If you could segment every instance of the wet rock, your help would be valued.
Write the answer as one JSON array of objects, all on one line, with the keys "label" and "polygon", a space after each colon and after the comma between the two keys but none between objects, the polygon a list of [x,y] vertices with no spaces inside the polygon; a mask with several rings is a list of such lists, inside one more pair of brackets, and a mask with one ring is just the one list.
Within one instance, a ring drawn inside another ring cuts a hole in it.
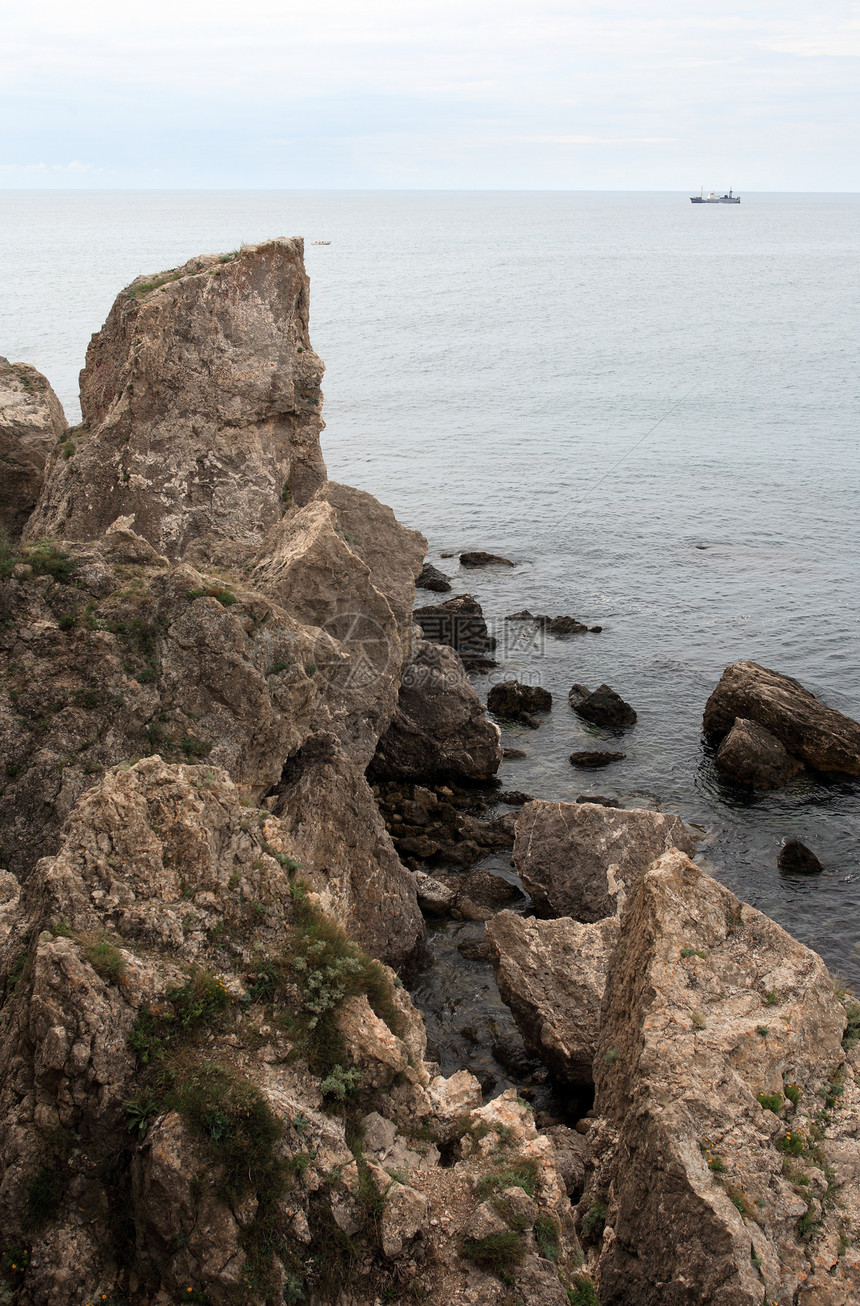
[{"label": "wet rock", "polygon": [[537,711],[549,711],[552,705],[552,694],[539,686],[524,685],[514,680],[507,680],[493,685],[489,692],[487,702],[488,709],[496,715],[505,719],[514,720],[533,728],[539,725],[530,714]]},{"label": "wet rock", "polygon": [[706,735],[715,742],[723,740],[739,717],[759,725],[776,737],[790,755],[817,771],[860,775],[860,723],[828,707],[795,680],[749,661],[742,661],[727,667],[706,705],[703,726]]},{"label": "wet rock", "polygon": [[606,684],[600,685],[596,691],[589,691],[584,685],[574,684],[569,693],[569,702],[574,711],[584,719],[594,724],[609,727],[618,727],[634,724],[638,717],[633,708]]},{"label": "wet rock", "polygon": [[777,864],[780,869],[794,871],[809,874],[814,874],[822,872],[824,868],[819,860],[813,852],[797,838],[790,838],[785,841],[778,854]]},{"label": "wet rock", "polygon": [[584,795],[578,796],[575,800],[577,804],[582,804],[589,803],[611,808],[619,808],[623,806],[618,800],[602,795]]},{"label": "wet rock", "polygon": [[594,922],[619,912],[632,887],[655,858],[674,847],[691,854],[695,852],[695,842],[678,816],[637,809],[612,809],[601,805],[554,803],[538,800],[523,807],[517,822],[513,861],[540,917],[570,916],[579,921]]},{"label": "wet rock", "polygon": [[[36,504],[42,487],[46,462],[58,443],[66,437],[67,423],[60,403],[46,379],[30,365],[21,363],[14,364],[0,357],[0,464],[3,470],[0,480],[0,528],[15,540],[20,536]],[[73,440],[66,446],[71,454],[77,449]]]},{"label": "wet rock", "polygon": [[571,754],[569,759],[572,765],[584,769],[598,769],[606,766],[616,761],[625,760],[626,754],[620,752],[604,751],[579,751]]},{"label": "wet rock", "polygon": [[[523,898],[520,890],[502,877],[483,870],[475,870],[465,874],[439,874],[438,881],[455,892],[452,914],[456,917],[461,915],[468,919],[486,919],[501,908]],[[463,910],[466,904],[480,909],[481,915],[471,915]]]},{"label": "wet rock", "polygon": [[134,530],[167,557],[221,565],[249,561],[281,517],[286,494],[294,503],[305,504],[326,477],[320,446],[322,364],[307,339],[309,294],[301,239],[280,239],[245,248],[232,257],[202,256],[166,273],[138,278],[118,296],[102,330],[91,339],[81,380],[82,421],[71,458],[57,451],[48,463],[44,491],[27,529],[27,538],[97,539],[117,517],[129,517]]},{"label": "wet rock", "polygon": [[416,581],[416,587],[439,592],[450,591],[452,587],[449,578],[432,564],[425,562]]},{"label": "wet rock", "polygon": [[589,629],[587,625],[568,615],[563,615],[552,617],[546,614],[532,614],[528,609],[506,616],[506,621],[517,622],[533,622],[537,627],[557,636],[584,633]]},{"label": "wet rock", "polygon": [[414,872],[417,888],[417,896],[419,905],[426,914],[437,917],[446,917],[450,916],[457,897],[458,887],[434,878],[420,871]]},{"label": "wet rock", "polygon": [[437,644],[448,645],[456,650],[468,670],[486,669],[497,664],[488,656],[496,647],[496,640],[489,633],[480,604],[469,594],[457,596],[441,604],[424,606],[414,610],[414,619],[421,626],[425,639]]},{"label": "wet rock", "polygon": [[525,750],[507,747],[502,749],[503,760],[520,760],[527,757],[529,755]]},{"label": "wet rock", "polygon": [[504,790],[495,795],[498,802],[507,804],[513,806],[522,806],[528,802],[533,801],[533,796],[522,791],[510,790]]},{"label": "wet rock", "polygon": [[486,717],[486,712],[454,651],[442,645],[415,638],[410,659],[403,672],[394,718],[379,743],[369,771],[374,779],[417,780],[445,776],[482,780],[495,773],[501,762],[500,730]]},{"label": "wet rock", "polygon": [[460,554],[459,559],[461,566],[471,569],[481,568],[492,565],[498,565],[510,567],[516,566],[513,562],[501,556],[481,551],[473,551]]},{"label": "wet rock", "polygon": [[[603,1140],[598,1164],[577,1211],[582,1216],[604,1195],[606,1229],[596,1252],[602,1302],[730,1301],[741,1306],[759,1306],[765,1293],[769,1301],[804,1300],[805,1284],[823,1260],[841,1215],[814,1207],[819,1225],[808,1241],[798,1238],[798,1222],[814,1203],[815,1163],[803,1159],[818,1094],[844,1061],[841,1041],[845,1015],[822,961],[773,922],[745,904],[677,851],[670,851],[645,872],[632,891],[608,974],[597,1057],[594,1135]],[[860,1282],[855,1264],[842,1264],[847,1303]],[[790,1084],[798,1089],[797,1105],[782,1096]],[[761,1099],[772,1094],[779,1110],[766,1109]]]},{"label": "wet rock", "polygon": [[715,760],[717,768],[722,778],[731,782],[761,789],[780,788],[803,768],[799,761],[789,755],[778,739],[763,727],[738,717],[717,750]]},{"label": "wet rock", "polygon": [[602,633],[603,627],[600,625],[594,625],[589,628],[589,633]]},{"label": "wet rock", "polygon": [[492,958],[492,949],[487,941],[483,940],[465,940],[457,945],[457,950],[465,959],[488,964]]},{"label": "wet rock", "polygon": [[615,916],[587,925],[568,919],[548,921],[525,919],[507,910],[495,916],[485,927],[486,936],[494,951],[494,973],[503,1000],[510,1007],[526,1045],[563,1082],[582,1085],[592,1083],[592,1065],[598,1040],[600,1008],[605,987],[608,961],[618,933],[618,920]]}]

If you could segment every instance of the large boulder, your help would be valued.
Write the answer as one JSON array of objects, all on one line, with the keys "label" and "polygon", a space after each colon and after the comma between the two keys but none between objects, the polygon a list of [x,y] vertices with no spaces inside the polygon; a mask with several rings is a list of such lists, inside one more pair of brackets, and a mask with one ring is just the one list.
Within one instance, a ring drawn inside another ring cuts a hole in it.
[{"label": "large boulder", "polygon": [[[20,536],[41,492],[46,461],[68,430],[61,404],[44,376],[29,364],[13,363],[0,357],[0,494],[0,529],[15,539]],[[66,449],[72,450],[72,442]]]},{"label": "large boulder", "polygon": [[408,968],[423,944],[424,926],[417,900],[415,876],[401,864],[362,770],[348,758],[332,734],[313,735],[287,763],[278,786],[274,810],[291,839],[293,854],[301,860],[303,876],[318,894],[323,909],[372,954],[400,970]]},{"label": "large boulder", "polygon": [[497,666],[495,660],[487,656],[495,650],[497,641],[489,632],[480,603],[470,594],[463,594],[439,604],[423,606],[414,610],[414,619],[421,626],[425,640],[449,646],[457,651],[466,667],[475,670],[482,670]]},{"label": "large boulder", "polygon": [[499,728],[488,720],[485,710],[467,676],[460,659],[450,647],[415,638],[411,658],[403,672],[395,717],[380,741],[370,769],[374,778],[405,781],[450,776],[468,779],[486,779],[498,770],[502,757]]},{"label": "large boulder", "polygon": [[26,529],[30,539],[45,536],[84,540],[98,538],[117,517],[131,517],[134,530],[170,558],[228,564],[253,558],[265,536],[279,521],[286,501],[306,503],[326,477],[320,446],[322,364],[308,340],[309,292],[301,239],[277,239],[227,255],[198,257],[171,271],[137,278],[117,298],[102,330],[92,338],[81,378],[82,426],[76,431],[73,456],[53,456],[41,500]]},{"label": "large boulder", "polygon": [[582,718],[595,725],[611,728],[623,727],[637,722],[637,713],[616,691],[604,683],[592,692],[583,684],[574,684],[569,692],[568,698],[571,707]]},{"label": "large boulder", "polygon": [[705,734],[715,743],[728,735],[738,717],[755,723],[775,736],[792,757],[818,771],[860,775],[860,723],[828,707],[797,681],[749,661],[741,661],[727,667],[706,705],[703,723]]},{"label": "large boulder", "polygon": [[395,714],[402,670],[409,654],[415,578],[421,567],[427,543],[421,535],[400,525],[391,511],[365,492],[326,482],[306,505],[288,512],[270,540],[251,578],[255,586],[301,622],[321,629],[320,645],[311,662],[321,687],[321,712],[316,725],[334,730],[351,756],[366,765],[374,754],[378,740]]},{"label": "large boulder", "polygon": [[593,803],[559,803],[537,800],[524,806],[517,821],[513,859],[524,885],[532,897],[538,914],[545,917],[569,916],[579,921],[594,922],[619,913],[632,886],[654,860],[673,847],[693,855],[696,843],[678,816],[637,809],[616,809]]},{"label": "large boulder", "polygon": [[830,1110],[819,1111],[823,1096],[832,1106],[842,1089],[844,1011],[821,959],[674,850],[656,862],[633,887],[609,969],[595,1069],[597,1128],[606,1149],[579,1208],[586,1237],[605,1226],[597,1250],[600,1299],[604,1306],[687,1306],[691,1301],[733,1306],[761,1306],[762,1301],[846,1304],[858,1298],[858,1257],[839,1258],[840,1213],[825,1172]]},{"label": "large boulder", "polygon": [[776,737],[757,723],[738,717],[718,748],[714,759],[720,775],[726,780],[753,788],[770,789],[781,787],[803,768],[802,763],[790,755]]},{"label": "large boulder", "polygon": [[565,918],[550,921],[527,919],[505,910],[486,923],[485,933],[493,951],[493,969],[501,996],[511,1010],[527,1048],[540,1058],[559,1081],[579,1085],[592,1084],[592,1065],[598,1040],[600,1009],[604,992],[609,958],[618,933],[619,922],[615,916],[588,925]]}]

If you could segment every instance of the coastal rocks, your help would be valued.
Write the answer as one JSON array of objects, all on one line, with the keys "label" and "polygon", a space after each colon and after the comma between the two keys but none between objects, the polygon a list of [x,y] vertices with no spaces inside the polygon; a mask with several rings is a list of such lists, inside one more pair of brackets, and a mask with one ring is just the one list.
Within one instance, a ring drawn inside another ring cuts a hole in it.
[{"label": "coastal rocks", "polygon": [[488,656],[496,647],[496,638],[490,635],[479,603],[469,594],[457,596],[441,604],[416,608],[413,614],[415,621],[421,626],[425,639],[454,648],[468,670],[479,671],[489,670],[498,664]]},{"label": "coastal rocks", "polygon": [[529,610],[525,609],[504,618],[510,622],[531,622],[548,633],[558,636],[586,633],[592,630],[596,633],[600,633],[601,627],[589,627],[571,616],[561,616],[553,617],[543,614],[532,614]]},{"label": "coastal rocks", "polygon": [[497,716],[505,719],[517,721],[532,728],[537,728],[540,723],[534,720],[531,714],[537,711],[549,711],[552,706],[552,694],[540,686],[524,685],[515,680],[505,680],[492,686],[488,694],[487,708]]},{"label": "coastal rocks", "polygon": [[822,872],[824,868],[815,854],[797,838],[792,837],[787,839],[780,850],[777,859],[777,865],[779,869],[807,874],[817,874]]},{"label": "coastal rocks", "polygon": [[584,719],[596,725],[608,727],[620,727],[634,724],[637,720],[637,715],[633,708],[606,684],[602,684],[594,691],[590,691],[583,685],[575,684],[569,692],[569,702],[574,711]]},{"label": "coastal rocks", "polygon": [[318,895],[321,908],[369,952],[401,972],[408,969],[423,945],[424,931],[413,875],[401,864],[362,771],[346,755],[332,734],[313,735],[287,762],[276,790],[277,798],[272,810],[289,837],[290,847],[279,848],[274,833],[269,840],[277,850],[299,859],[304,877]]},{"label": "coastal rocks", "polygon": [[817,771],[860,775],[860,723],[828,707],[795,680],[749,661],[729,665],[706,704],[703,725],[705,733],[713,742],[719,742],[728,734],[739,717],[757,724],[775,736],[791,756]]},{"label": "coastal rocks", "polygon": [[447,786],[437,785],[435,790],[423,786],[390,782],[375,785],[373,791],[399,855],[414,869],[424,860],[436,865],[450,864],[465,868],[471,866],[492,849],[513,847],[513,813],[483,821],[477,813],[485,811],[488,804],[467,793],[456,794]]},{"label": "coastal rocks", "polygon": [[516,564],[506,558],[483,551],[472,551],[459,554],[460,565],[468,569],[475,569],[487,566],[499,566],[514,567]]},{"label": "coastal rocks", "polygon": [[581,751],[572,753],[569,759],[571,764],[582,769],[599,769],[626,758],[626,754],[619,752],[596,750],[598,751]]},{"label": "coastal rocks", "polygon": [[442,592],[450,591],[452,587],[449,578],[432,564],[425,562],[415,583],[417,588],[421,588],[433,591]]},{"label": "coastal rocks", "polygon": [[[604,1145],[577,1212],[589,1243],[603,1230],[593,1253],[604,1306],[684,1306],[692,1300],[760,1306],[761,1301],[850,1302],[858,1290],[857,1259],[852,1253],[838,1262],[839,1211],[824,1197],[829,1111],[819,1115],[820,1095],[843,1076],[845,1014],[821,960],[674,850],[645,872],[631,893],[608,974],[596,1066],[595,1135]],[[813,1273],[834,1289],[833,1297],[805,1290]]]},{"label": "coastal rocks", "polygon": [[308,340],[308,285],[301,239],[277,239],[227,255],[199,257],[169,272],[139,278],[119,294],[103,327],[91,340],[81,381],[82,426],[75,432],[73,456],[55,455],[49,464],[41,500],[27,527],[27,538],[52,537],[86,540],[99,537],[118,516],[130,517],[134,530],[168,558],[225,565],[252,560],[268,532],[279,523],[285,502],[306,503],[326,478],[320,446],[322,364]]},{"label": "coastal rocks", "polygon": [[583,1086],[593,1083],[592,1065],[598,1040],[600,1009],[605,987],[608,960],[618,934],[618,919],[613,917],[587,925],[568,919],[547,921],[523,918],[505,910],[486,923],[486,937],[492,947],[494,972],[501,996],[511,1010],[527,1048],[536,1054],[559,1081]]},{"label": "coastal rocks", "polygon": [[410,659],[403,672],[394,717],[378,744],[369,772],[375,779],[431,780],[436,777],[457,777],[474,780],[486,779],[496,772],[501,762],[500,732],[498,726],[488,720],[484,708],[467,677],[461,660],[451,648],[415,637]]},{"label": "coastal rocks", "polygon": [[[67,433],[67,424],[61,405],[46,379],[30,365],[10,362],[0,356],[0,464],[2,471],[0,482],[0,529],[16,540],[20,536],[37,502],[42,486],[46,460]],[[70,439],[67,445],[70,456],[75,452],[74,442]]]},{"label": "coastal rocks", "polygon": [[23,878],[38,858],[56,850],[59,828],[81,793],[97,782],[105,768],[158,751],[168,762],[203,759],[225,768],[247,796],[258,800],[278,781],[285,759],[305,742],[319,713],[322,682],[309,671],[323,646],[335,658],[339,647],[321,632],[304,627],[263,596],[183,564],[173,569],[142,539],[123,526],[94,544],[22,545],[17,554],[21,561],[0,585],[0,652],[6,668],[0,687],[0,749],[6,766],[0,793],[3,862]]},{"label": "coastal rocks", "polygon": [[803,768],[802,764],[788,753],[778,739],[766,729],[752,721],[739,717],[718,747],[715,757],[716,766],[723,779],[754,788],[769,789],[781,787]]},{"label": "coastal rocks", "polygon": [[619,913],[633,885],[655,859],[674,847],[692,855],[696,844],[679,817],[645,810],[612,808],[588,803],[555,803],[539,800],[524,806],[516,824],[514,862],[526,889],[533,898],[538,915],[545,917],[569,916],[578,921],[594,922]]}]

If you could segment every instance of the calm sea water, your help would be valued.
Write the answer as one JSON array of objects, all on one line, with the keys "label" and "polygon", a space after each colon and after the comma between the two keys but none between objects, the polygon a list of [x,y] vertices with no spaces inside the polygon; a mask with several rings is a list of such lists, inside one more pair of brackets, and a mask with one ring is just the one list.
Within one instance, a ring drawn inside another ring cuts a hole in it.
[{"label": "calm sea water", "polygon": [[[327,364],[325,451],[331,476],[371,490],[429,538],[434,562],[445,551],[487,547],[519,562],[512,572],[463,573],[446,561],[457,590],[475,593],[494,622],[523,607],[603,624],[603,633],[507,650],[506,669],[542,682],[556,695],[556,707],[538,732],[511,729],[508,741],[530,755],[503,768],[504,784],[560,800],[597,791],[678,811],[704,831],[703,854],[717,875],[860,984],[860,826],[857,785],[796,780],[787,790],[743,800],[720,788],[700,741],[701,710],[726,663],[748,657],[797,677],[834,707],[860,718],[857,313],[860,288],[860,196],[744,195],[741,206],[692,207],[686,195],[556,193],[0,192],[0,353],[45,371],[75,421],[77,380],[86,345],[124,283],[194,256],[281,234],[304,234],[312,288],[312,340]],[[570,683],[606,681],[636,706],[640,722],[623,736],[627,760],[599,773],[574,772],[567,754],[600,737],[566,706]],[[802,880],[778,872],[778,845],[791,833],[805,840],[827,865],[823,877]]]}]

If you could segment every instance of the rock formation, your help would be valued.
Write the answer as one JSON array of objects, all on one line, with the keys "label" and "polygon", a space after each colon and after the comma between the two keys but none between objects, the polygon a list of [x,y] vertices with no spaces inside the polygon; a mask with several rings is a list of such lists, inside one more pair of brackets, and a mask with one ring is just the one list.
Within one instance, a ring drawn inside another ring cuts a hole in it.
[{"label": "rock formation", "polygon": [[776,738],[792,758],[818,771],[860,775],[860,723],[826,706],[795,680],[746,660],[730,665],[706,704],[703,725],[706,735],[716,743],[727,736],[738,718],[755,723]]},{"label": "rock formation", "polygon": [[[63,444],[67,429],[67,423],[60,403],[46,379],[30,365],[19,363],[13,364],[4,358],[0,358],[0,516],[0,529],[16,540],[21,534],[37,502],[42,486],[45,464],[58,445]],[[75,453],[75,441],[69,440],[62,449],[62,457]]]},{"label": "rock formation", "polygon": [[790,755],[776,737],[763,727],[739,716],[717,749],[715,760],[718,771],[724,779],[754,788],[769,789],[781,787],[803,768],[802,763]]},{"label": "rock formation", "polygon": [[431,642],[450,646],[456,650],[467,669],[479,671],[490,669],[498,664],[488,655],[495,650],[497,641],[489,633],[481,606],[469,593],[455,597],[440,604],[422,606],[414,611],[415,621],[421,626],[424,637]]},{"label": "rock formation", "polygon": [[533,712],[550,710],[552,706],[552,694],[540,686],[522,684],[512,678],[493,685],[488,693],[487,708],[497,716],[510,720],[515,720],[532,728],[536,728],[540,724],[531,717]]},{"label": "rock formation", "polygon": [[545,917],[569,916],[583,922],[595,922],[619,912],[633,885],[655,858],[674,847],[693,855],[696,845],[679,817],[646,810],[618,809],[590,803],[554,803],[538,800],[524,806],[516,824],[514,861],[524,885],[533,898],[538,914]]},{"label": "rock formation", "polygon": [[637,713],[625,700],[606,684],[602,684],[594,691],[589,691],[585,685],[574,684],[569,692],[569,704],[579,716],[593,724],[613,728],[634,724],[637,720]]},{"label": "rock formation", "polygon": [[134,531],[172,560],[228,565],[251,560],[280,518],[285,502],[306,503],[326,477],[319,445],[322,365],[308,339],[308,284],[301,240],[278,239],[227,255],[196,258],[177,269],[135,279],[118,297],[102,330],[92,338],[81,378],[82,426],[75,431],[73,456],[53,455],[44,494],[27,528],[27,538],[96,539],[119,517],[129,518]]}]

